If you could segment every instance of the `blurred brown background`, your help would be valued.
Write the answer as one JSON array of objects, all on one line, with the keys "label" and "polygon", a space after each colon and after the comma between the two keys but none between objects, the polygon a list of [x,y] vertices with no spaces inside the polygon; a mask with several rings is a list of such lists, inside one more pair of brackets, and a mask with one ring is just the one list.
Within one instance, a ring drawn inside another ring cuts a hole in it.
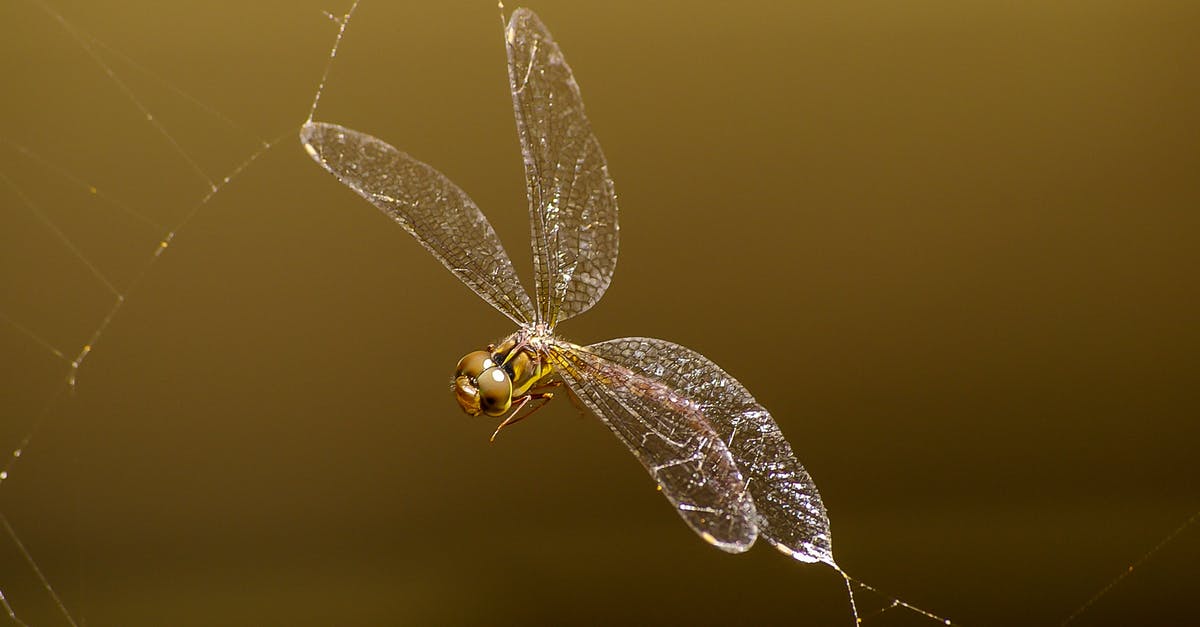
[{"label": "blurred brown background", "polygon": [[[818,484],[830,513],[837,559],[854,576],[965,625],[1057,624],[1200,507],[1198,397],[1197,37],[1200,6],[1193,2],[954,3],[558,2],[534,3],[573,65],[622,199],[622,254],[613,286],[598,307],[559,329],[579,343],[632,334],[664,337],[702,351],[742,380],[773,413]],[[70,22],[237,123],[234,129],[101,47],[97,49],[203,171],[218,179],[255,150],[259,138],[285,138],[200,210],[137,288],[81,370],[77,393],[52,405],[0,495],[0,509],[76,620],[90,625],[639,624],[850,624],[842,581],[830,568],[795,563],[764,547],[736,557],[709,548],[680,522],[633,459],[597,421],[560,402],[487,444],[494,422],[462,416],[447,389],[459,356],[512,330],[409,237],[311,163],[295,141],[335,32],[320,10],[345,11],[344,1],[206,2],[54,2]],[[350,27],[318,117],[375,134],[439,168],[470,193],[492,220],[525,277],[529,270],[525,200],[496,7],[479,2],[366,2]],[[3,138],[32,150],[165,227],[176,226],[207,188],[52,18],[27,1],[0,4]],[[111,298],[6,185],[0,185],[0,312],[72,355],[111,306]],[[163,234],[0,143],[0,169],[124,291]],[[1191,527],[1082,616],[1078,625],[1179,624],[1195,617],[1200,528]],[[7,325],[0,331],[0,450],[16,448],[66,372],[65,363]],[[66,623],[11,539],[0,533],[0,588],[19,617],[33,626]],[[866,625],[929,624],[891,611]],[[860,595],[865,614],[879,601]]]}]

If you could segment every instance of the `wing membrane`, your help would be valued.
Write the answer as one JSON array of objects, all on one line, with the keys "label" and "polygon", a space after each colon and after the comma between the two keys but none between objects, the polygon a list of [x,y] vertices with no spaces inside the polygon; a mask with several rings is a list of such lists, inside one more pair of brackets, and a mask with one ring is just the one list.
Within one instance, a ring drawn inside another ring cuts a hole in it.
[{"label": "wing membrane", "polygon": [[550,348],[549,357],[559,374],[579,399],[605,423],[648,470],[685,522],[713,545],[730,552],[742,552],[750,547],[757,536],[755,510],[735,461],[719,435],[706,420],[698,404],[662,382],[574,345],[555,342]]},{"label": "wing membrane", "polygon": [[617,203],[614,186],[609,176],[604,155],[586,117],[578,85],[559,48],[537,16],[527,9],[517,9],[512,15],[506,30],[509,78],[527,180],[539,321],[550,326],[593,307],[608,287],[615,267],[618,247]]},{"label": "wing membrane", "polygon": [[591,353],[640,375],[655,379],[697,403],[704,416],[727,446],[740,470],[755,504],[759,533],[778,548],[803,561],[822,562],[836,566],[833,561],[828,518],[815,484],[793,453],[783,434],[770,415],[738,381],[702,355],[685,347],[661,340],[648,338],[622,338],[587,346]]},{"label": "wing membrane", "polygon": [[465,192],[438,171],[375,137],[333,124],[309,122],[301,130],[301,140],[315,161],[347,186],[372,203],[412,235],[456,276],[482,298],[518,324],[532,322],[534,313],[530,298],[518,279],[510,259],[489,222]]}]

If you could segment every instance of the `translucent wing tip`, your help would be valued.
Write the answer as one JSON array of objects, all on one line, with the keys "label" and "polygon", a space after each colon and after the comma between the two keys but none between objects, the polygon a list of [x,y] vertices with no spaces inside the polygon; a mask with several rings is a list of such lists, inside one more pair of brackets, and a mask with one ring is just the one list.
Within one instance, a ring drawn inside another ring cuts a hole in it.
[{"label": "translucent wing tip", "polygon": [[308,121],[300,128],[299,137],[301,144],[305,151],[316,163],[369,201],[376,202],[371,193],[363,188],[364,182],[361,178],[364,172],[352,162],[356,159],[355,153],[368,146],[374,147],[387,146],[382,141],[372,136],[332,123]]},{"label": "translucent wing tip", "polygon": [[759,536],[759,531],[755,522],[756,515],[753,504],[747,493],[737,500],[737,506],[725,512],[705,511],[688,504],[679,502],[672,494],[664,493],[686,524],[701,538],[709,544],[727,553],[742,553],[751,549]]},{"label": "translucent wing tip", "polygon": [[834,561],[831,553],[817,547],[809,546],[804,546],[801,550],[797,550],[778,542],[772,541],[773,546],[781,553],[799,561],[807,563],[824,563],[829,565],[836,569],[840,569]]},{"label": "translucent wing tip", "polygon": [[323,166],[327,166],[321,153],[322,139],[322,135],[338,126],[321,122],[307,121],[301,128],[299,132],[299,140],[306,152],[314,161]]},{"label": "translucent wing tip", "polygon": [[513,46],[531,41],[543,41],[554,46],[557,45],[547,26],[533,10],[523,7],[519,7],[509,16],[505,30],[505,39],[511,56]]},{"label": "translucent wing tip", "polygon": [[732,542],[719,540],[710,533],[706,531],[699,533],[700,537],[711,545],[723,551],[730,553],[742,553],[748,551],[753,545],[757,536],[753,535],[746,539],[740,539]]},{"label": "translucent wing tip", "polygon": [[539,25],[541,24],[540,19],[534,11],[525,7],[517,7],[508,18],[508,32],[511,33],[516,27],[521,20],[530,20]]}]

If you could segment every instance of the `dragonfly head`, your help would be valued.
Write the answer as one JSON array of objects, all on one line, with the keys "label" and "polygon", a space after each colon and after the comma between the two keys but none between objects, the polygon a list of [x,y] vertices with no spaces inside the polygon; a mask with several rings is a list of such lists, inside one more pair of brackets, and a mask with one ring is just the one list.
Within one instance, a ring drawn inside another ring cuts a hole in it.
[{"label": "dragonfly head", "polygon": [[463,357],[457,364],[453,389],[458,403],[467,414],[474,416],[485,414],[492,416],[502,416],[510,409],[512,398],[512,383],[508,374],[495,357],[489,351],[474,351]]}]

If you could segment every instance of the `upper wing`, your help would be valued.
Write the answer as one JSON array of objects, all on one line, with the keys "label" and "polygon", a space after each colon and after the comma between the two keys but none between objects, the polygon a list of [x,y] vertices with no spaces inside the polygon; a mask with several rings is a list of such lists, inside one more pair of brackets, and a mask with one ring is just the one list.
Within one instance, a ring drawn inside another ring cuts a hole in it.
[{"label": "upper wing", "polygon": [[535,315],[529,296],[521,284],[499,239],[484,215],[463,191],[438,171],[375,137],[333,124],[308,121],[300,132],[301,142],[316,162],[403,227],[465,284],[481,297],[518,324],[532,322]]},{"label": "upper wing", "polygon": [[757,538],[754,503],[748,494],[740,472],[724,442],[706,420],[698,404],[661,381],[565,342],[555,342],[549,346],[549,359],[570,388],[589,409],[605,422],[646,468],[685,521],[707,541],[726,551],[739,552],[747,550]]},{"label": "upper wing", "polygon": [[523,154],[530,207],[538,321],[552,326],[588,309],[599,300],[609,284],[615,268],[618,248],[617,204],[614,186],[609,176],[604,155],[586,117],[579,88],[561,51],[537,16],[527,9],[518,9],[511,15],[506,32],[509,77],[517,126]]},{"label": "upper wing", "polygon": [[835,566],[832,553],[828,518],[815,484],[795,456],[779,428],[770,415],[738,381],[702,355],[685,347],[657,339],[643,338],[621,338],[592,345],[586,348],[594,354],[642,375],[659,381],[697,403],[704,416],[724,441],[741,471],[757,509],[759,533],[778,548],[802,561],[822,562]]}]

